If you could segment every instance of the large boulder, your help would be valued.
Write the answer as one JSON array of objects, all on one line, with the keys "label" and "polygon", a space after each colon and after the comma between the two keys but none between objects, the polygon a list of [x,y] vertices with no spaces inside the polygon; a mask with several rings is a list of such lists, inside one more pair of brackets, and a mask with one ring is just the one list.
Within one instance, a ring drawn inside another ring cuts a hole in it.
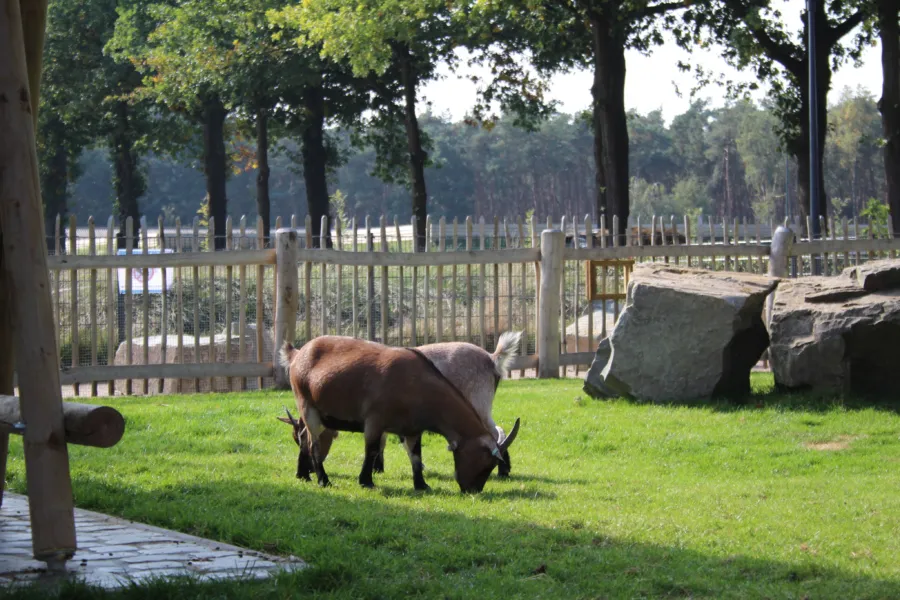
[{"label": "large boulder", "polygon": [[[605,338],[611,333],[616,321],[615,302],[606,300],[606,310],[604,314],[604,301],[594,301],[585,308],[579,318],[568,325],[565,332],[565,348],[567,353],[574,353],[595,348]],[[592,312],[592,326],[593,340],[589,339],[589,327]],[[624,303],[619,302],[619,311],[621,312]],[[604,318],[606,323],[605,334],[603,326]]]},{"label": "large boulder", "polygon": [[900,388],[897,373],[900,360],[900,259],[876,261],[845,269],[839,277],[809,277],[782,282],[774,297],[773,313],[769,326],[771,341],[769,353],[776,386],[791,389],[814,389],[833,392],[852,392],[896,395]]},{"label": "large boulder", "polygon": [[625,308],[611,334],[607,348],[602,343],[585,380],[585,392],[596,397],[627,396],[653,402],[682,401],[713,397],[732,397],[745,395],[750,392],[749,373],[768,345],[768,335],[762,316],[766,298],[779,282],[764,276],[680,268],[655,264],[636,265],[627,292]]},{"label": "large boulder", "polygon": [[[169,335],[166,340],[165,361],[163,359],[162,336],[150,336],[148,340],[148,364],[178,363],[177,335]],[[189,364],[195,363],[195,358],[199,355],[198,362],[208,364],[210,360],[210,336],[201,336],[199,348],[195,347],[194,335],[183,335],[184,363]],[[257,360],[257,345],[256,324],[251,323],[245,326],[244,349],[244,362],[253,362]],[[205,393],[210,391],[210,377],[198,379],[199,389],[193,379],[181,379],[181,393],[198,392]],[[240,391],[240,378],[214,377],[212,391],[220,392],[229,391]],[[226,333],[222,332],[213,337],[216,362],[225,363],[228,342]],[[273,361],[274,343],[271,328],[265,328],[263,332],[263,361]],[[143,364],[143,337],[135,337],[132,344],[132,365]],[[238,327],[235,323],[232,328],[231,347],[231,362],[239,362],[240,339]],[[127,343],[123,342],[118,346],[115,356],[115,365],[127,365]],[[177,393],[176,379],[164,379],[162,394]],[[152,394],[158,393],[158,378],[149,379],[148,392]],[[258,389],[257,377],[247,378],[246,390]],[[116,390],[125,390],[125,380],[116,380]],[[273,378],[263,378],[263,387],[272,387]],[[133,380],[133,389],[140,390],[141,380]]]}]

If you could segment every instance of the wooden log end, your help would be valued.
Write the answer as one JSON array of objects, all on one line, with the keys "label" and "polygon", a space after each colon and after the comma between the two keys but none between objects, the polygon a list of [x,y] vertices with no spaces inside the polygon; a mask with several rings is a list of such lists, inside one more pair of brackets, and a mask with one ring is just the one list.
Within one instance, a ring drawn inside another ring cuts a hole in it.
[{"label": "wooden log end", "polygon": [[[125,422],[123,415],[117,409],[107,406],[100,406],[70,402],[62,403],[66,443],[102,448],[112,447],[120,441],[124,434]],[[0,431],[22,434],[22,430],[14,425],[22,422],[19,398],[12,396],[0,396]]]}]

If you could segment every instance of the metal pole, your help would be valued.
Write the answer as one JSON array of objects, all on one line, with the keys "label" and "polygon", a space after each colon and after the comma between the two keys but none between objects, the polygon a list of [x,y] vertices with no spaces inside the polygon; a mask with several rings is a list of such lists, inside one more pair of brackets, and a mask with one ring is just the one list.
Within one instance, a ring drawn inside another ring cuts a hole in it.
[{"label": "metal pole", "polygon": [[[821,236],[818,201],[821,193],[819,185],[820,177],[820,166],[818,158],[819,134],[818,128],[819,124],[817,119],[818,109],[817,91],[818,87],[816,57],[816,12],[817,0],[807,0],[808,51],[809,75],[809,89],[810,163],[810,210],[811,224],[810,239],[817,239]],[[818,275],[820,271],[818,260],[813,260],[813,274]]]},{"label": "metal pole", "polygon": [[785,184],[784,188],[785,206],[785,215],[788,219],[792,219],[793,215],[790,201],[789,188],[789,178],[790,174],[789,167],[789,158],[787,154],[785,154]]}]

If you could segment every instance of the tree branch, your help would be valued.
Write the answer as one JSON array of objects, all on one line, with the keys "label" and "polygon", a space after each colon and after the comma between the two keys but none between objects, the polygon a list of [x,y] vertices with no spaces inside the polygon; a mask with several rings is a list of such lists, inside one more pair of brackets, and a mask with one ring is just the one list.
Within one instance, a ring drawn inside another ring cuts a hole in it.
[{"label": "tree branch", "polygon": [[631,14],[639,18],[654,17],[670,11],[688,7],[697,3],[697,0],[686,0],[688,1],[670,2],[665,2],[651,6],[647,6],[640,10],[636,10]]},{"label": "tree branch", "polygon": [[771,37],[764,27],[754,27],[748,22],[749,8],[742,0],[726,0],[726,4],[732,8],[736,15],[744,21],[750,32],[769,57],[779,63],[796,77],[802,79],[803,63],[792,55],[792,45],[780,42]]},{"label": "tree branch", "polygon": [[803,63],[792,55],[790,45],[776,41],[763,29],[749,27],[750,31],[754,37],[772,59],[779,63],[796,77],[802,79],[803,71]]},{"label": "tree branch", "polygon": [[858,9],[855,13],[842,22],[833,27],[829,27],[827,35],[827,45],[830,47],[834,45],[854,28],[860,24],[870,15],[863,9]]}]

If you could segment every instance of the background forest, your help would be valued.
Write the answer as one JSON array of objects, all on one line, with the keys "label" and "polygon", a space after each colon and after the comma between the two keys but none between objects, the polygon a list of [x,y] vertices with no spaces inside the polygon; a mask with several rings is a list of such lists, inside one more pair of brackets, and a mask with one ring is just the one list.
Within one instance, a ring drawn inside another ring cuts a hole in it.
[{"label": "background forest", "polygon": [[[126,217],[215,218],[216,245],[224,244],[225,215],[263,218],[266,236],[276,216],[311,216],[315,240],[323,217],[381,215],[416,219],[422,236],[426,216],[518,217],[533,209],[538,215],[617,216],[622,235],[629,217],[674,214],[762,220],[809,215],[812,200],[822,216],[842,217],[900,208],[900,105],[898,5],[890,1],[833,0],[816,5],[822,34],[816,44],[820,146],[810,152],[810,90],[805,79],[807,20],[784,17],[780,0],[698,0],[689,3],[654,0],[357,0],[85,0],[78,2],[50,0],[37,139],[47,231],[57,215],[116,217],[120,246]],[[678,67],[696,76],[696,99],[715,88],[724,105],[698,100],[667,124],[660,110],[641,115],[624,104],[626,49],[649,53],[668,43],[690,52],[717,44],[728,64],[755,77],[750,83],[736,83],[687,63]],[[442,67],[461,68],[463,51],[468,66],[482,66],[477,98],[459,121],[433,113],[420,96]],[[833,71],[856,60],[878,38],[882,44],[883,89],[879,100],[867,88],[845,89],[826,107]],[[552,75],[582,68],[593,73],[592,101],[581,114],[562,114],[547,96]],[[811,172],[821,163],[821,194],[812,194]],[[749,101],[753,91],[766,89],[763,101]]]},{"label": "background forest", "polygon": [[[746,100],[713,111],[700,101],[666,125],[658,110],[646,115],[628,112],[632,215],[730,215],[765,220],[798,214],[795,186],[796,164],[779,150],[775,127],[777,123],[772,111]],[[419,120],[430,142],[431,165],[425,169],[429,185],[429,214],[448,217],[483,216],[518,217],[535,208],[537,214],[581,216],[593,213],[594,170],[591,131],[584,117],[556,113],[533,132],[522,131],[505,118],[490,130],[425,114]],[[885,186],[879,142],[881,123],[875,100],[867,91],[844,89],[839,102],[829,108],[830,129],[826,149],[826,191],[836,217],[859,215],[870,199],[883,199]],[[351,148],[347,131],[329,131],[330,142],[337,150],[342,164],[330,170],[329,183],[332,194],[343,198],[346,216],[395,215],[408,224],[411,213],[408,188],[401,182],[385,182],[375,175],[375,150]],[[147,189],[140,205],[145,213],[190,222],[204,202],[205,182],[198,160],[181,160],[163,155],[151,155],[146,162]],[[79,175],[72,184],[69,208],[83,223],[88,215],[107,216],[113,199],[112,166],[104,147],[85,150],[78,163]],[[297,145],[289,141],[279,142],[270,161],[270,190],[273,216],[306,215],[306,195]],[[234,159],[227,183],[229,213],[256,220],[256,164],[252,143],[234,134],[228,148]],[[785,207],[785,192],[794,204]]]}]

